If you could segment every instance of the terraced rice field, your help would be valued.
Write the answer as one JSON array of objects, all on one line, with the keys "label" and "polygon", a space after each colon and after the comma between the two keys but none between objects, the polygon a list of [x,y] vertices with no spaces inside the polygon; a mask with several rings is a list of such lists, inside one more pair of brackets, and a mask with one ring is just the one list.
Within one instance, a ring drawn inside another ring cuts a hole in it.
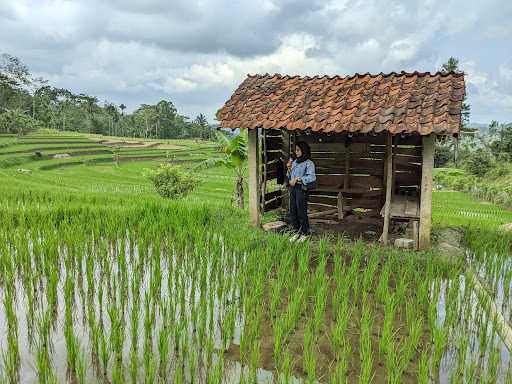
[{"label": "terraced rice field", "polygon": [[[447,260],[434,252],[408,253],[339,237],[292,244],[284,235],[262,233],[246,226],[246,213],[228,205],[234,177],[227,169],[204,170],[198,175],[204,182],[193,195],[177,203],[159,198],[142,176],[142,170],[168,160],[182,160],[185,167],[206,156],[214,155],[211,143],[169,142],[179,148],[163,158],[157,147],[140,149],[157,157],[143,160],[132,145],[124,154],[134,159],[114,163],[112,155],[95,153],[63,159],[44,158],[50,147],[60,146],[75,154],[71,145],[92,145],[87,137],[39,135],[23,139],[1,148],[0,187],[0,335],[0,379],[6,382],[137,383],[385,383],[512,382],[508,343],[497,317],[487,309],[493,301],[508,323],[511,311],[508,296],[511,282],[510,243],[489,230],[508,220],[508,212],[443,192],[434,194],[436,227],[472,224],[465,239],[469,247],[465,259]],[[478,294],[467,274],[468,265],[475,270],[488,293]],[[43,159],[33,155],[29,145],[42,149]],[[495,246],[484,248],[491,240]],[[464,215],[467,210],[478,215]]]}]

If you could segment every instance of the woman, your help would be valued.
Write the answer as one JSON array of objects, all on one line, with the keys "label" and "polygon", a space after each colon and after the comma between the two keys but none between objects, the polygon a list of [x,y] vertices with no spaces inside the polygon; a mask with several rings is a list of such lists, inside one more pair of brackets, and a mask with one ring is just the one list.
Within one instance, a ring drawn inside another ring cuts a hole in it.
[{"label": "woman", "polygon": [[290,215],[291,223],[297,232],[295,239],[302,237],[303,239],[310,234],[309,220],[307,214],[308,188],[316,182],[315,166],[313,162],[310,158],[310,146],[306,143],[301,141],[296,143],[295,148],[295,160],[290,159],[287,164],[287,175],[290,197],[290,207],[289,211]]}]

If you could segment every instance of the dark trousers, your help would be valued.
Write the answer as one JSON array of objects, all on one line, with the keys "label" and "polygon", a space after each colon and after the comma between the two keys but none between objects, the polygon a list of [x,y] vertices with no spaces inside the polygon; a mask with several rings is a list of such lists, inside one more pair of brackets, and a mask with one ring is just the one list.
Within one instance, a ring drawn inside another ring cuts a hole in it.
[{"label": "dark trousers", "polygon": [[307,214],[308,192],[303,190],[302,189],[302,185],[298,184],[293,187],[289,187],[290,197],[290,217],[291,223],[296,230],[303,234],[309,234],[310,230],[308,217]]}]

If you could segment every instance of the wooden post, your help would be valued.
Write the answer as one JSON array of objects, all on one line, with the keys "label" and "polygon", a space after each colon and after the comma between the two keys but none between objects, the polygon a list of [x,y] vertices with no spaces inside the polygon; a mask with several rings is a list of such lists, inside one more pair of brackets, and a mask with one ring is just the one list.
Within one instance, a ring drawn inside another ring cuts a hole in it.
[{"label": "wooden post", "polygon": [[392,135],[388,133],[386,136],[386,146],[385,165],[386,183],[385,181],[386,191],[386,199],[384,209],[384,226],[383,231],[381,239],[384,245],[388,244],[389,231],[390,217],[391,206],[392,190],[393,181],[392,152]]},{"label": "wooden post", "polygon": [[260,225],[260,189],[259,184],[260,176],[258,138],[258,129],[248,129],[248,162],[249,180],[248,184],[249,190],[249,208],[250,224],[256,227]]},{"label": "wooden post", "polygon": [[422,175],[421,185],[420,208],[419,237],[419,249],[427,249],[430,245],[431,224],[432,208],[432,195],[433,175],[434,157],[435,135],[431,134],[427,136],[423,136]]},{"label": "wooden post", "polygon": [[267,187],[266,189],[267,181],[267,165],[268,161],[267,156],[267,149],[266,144],[267,138],[267,134],[266,130],[262,130],[260,139],[259,144],[260,143],[262,149],[260,158],[263,163],[261,169],[262,167],[262,174],[261,187],[260,185],[261,191],[261,197],[260,201],[261,203],[260,212],[265,213],[265,198]]},{"label": "wooden post", "polygon": [[338,219],[338,220],[342,220],[344,218],[343,203],[343,196],[341,190],[339,193],[338,191],[337,201]]}]

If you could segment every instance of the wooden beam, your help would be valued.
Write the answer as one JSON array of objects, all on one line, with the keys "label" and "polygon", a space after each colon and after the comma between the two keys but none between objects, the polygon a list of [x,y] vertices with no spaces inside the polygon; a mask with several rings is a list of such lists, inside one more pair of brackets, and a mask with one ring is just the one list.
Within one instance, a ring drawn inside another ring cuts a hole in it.
[{"label": "wooden beam", "polygon": [[420,207],[419,239],[419,249],[427,249],[430,245],[431,226],[432,206],[432,195],[433,175],[434,157],[435,137],[434,133],[427,136],[423,136],[422,174],[421,184]]},{"label": "wooden beam", "polygon": [[248,168],[249,178],[248,182],[249,196],[249,207],[250,225],[257,227],[260,225],[260,192],[261,190],[259,185],[260,177],[259,154],[258,129],[248,129]]},{"label": "wooden beam", "polygon": [[393,150],[392,143],[392,135],[388,133],[386,137],[386,146],[385,171],[386,179],[385,183],[386,187],[386,197],[384,209],[384,225],[383,232],[381,238],[384,245],[388,244],[389,230],[390,218],[391,204],[392,192],[393,178],[392,155]]},{"label": "wooden beam", "polygon": [[330,209],[328,210],[313,212],[308,214],[308,218],[312,219],[313,218],[318,218],[324,216],[333,215],[331,214],[335,214],[339,211],[336,209]]}]

